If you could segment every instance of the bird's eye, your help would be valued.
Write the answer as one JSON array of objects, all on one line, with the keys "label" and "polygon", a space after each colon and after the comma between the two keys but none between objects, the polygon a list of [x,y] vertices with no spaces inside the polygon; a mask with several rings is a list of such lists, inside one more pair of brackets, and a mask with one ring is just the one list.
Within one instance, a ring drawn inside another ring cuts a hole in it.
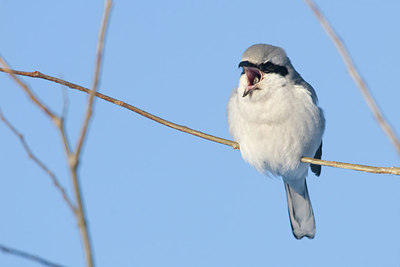
[{"label": "bird's eye", "polygon": [[253,84],[257,84],[260,80],[260,77],[258,76],[256,76],[253,81]]}]

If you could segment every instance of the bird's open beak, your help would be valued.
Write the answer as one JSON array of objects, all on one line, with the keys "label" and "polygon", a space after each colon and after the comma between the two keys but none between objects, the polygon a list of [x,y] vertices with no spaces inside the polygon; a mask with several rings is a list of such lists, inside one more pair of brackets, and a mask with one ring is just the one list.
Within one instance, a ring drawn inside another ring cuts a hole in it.
[{"label": "bird's open beak", "polygon": [[263,78],[263,74],[258,68],[254,67],[243,67],[247,78],[247,86],[243,94],[243,97],[245,97],[253,91],[257,89],[258,89],[257,86],[259,84]]}]

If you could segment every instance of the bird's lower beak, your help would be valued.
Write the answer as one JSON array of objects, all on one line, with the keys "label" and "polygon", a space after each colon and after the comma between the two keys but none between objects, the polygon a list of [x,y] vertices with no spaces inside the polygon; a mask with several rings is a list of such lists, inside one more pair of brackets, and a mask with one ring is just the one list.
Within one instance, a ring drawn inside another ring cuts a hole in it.
[{"label": "bird's lower beak", "polygon": [[263,77],[263,73],[257,68],[251,67],[244,67],[244,69],[247,79],[247,86],[243,94],[243,97],[247,96],[249,94],[256,89],[258,89],[257,86],[261,81]]}]

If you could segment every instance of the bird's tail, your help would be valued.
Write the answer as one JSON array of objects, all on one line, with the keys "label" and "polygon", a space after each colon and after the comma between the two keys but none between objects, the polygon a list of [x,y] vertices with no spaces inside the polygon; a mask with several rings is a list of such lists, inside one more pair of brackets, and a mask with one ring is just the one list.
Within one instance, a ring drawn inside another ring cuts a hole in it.
[{"label": "bird's tail", "polygon": [[284,181],[287,196],[288,208],[291,224],[293,234],[296,239],[300,239],[305,236],[311,239],[314,238],[315,232],[315,223],[313,211],[309,197],[306,181],[305,183],[304,190],[302,194],[300,194],[297,192]]}]

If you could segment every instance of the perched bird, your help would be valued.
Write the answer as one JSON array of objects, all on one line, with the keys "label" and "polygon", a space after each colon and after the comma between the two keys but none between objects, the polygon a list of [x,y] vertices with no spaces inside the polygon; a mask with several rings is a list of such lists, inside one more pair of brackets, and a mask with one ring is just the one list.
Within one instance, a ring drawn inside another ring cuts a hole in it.
[{"label": "perched bird", "polygon": [[[256,44],[248,48],[243,54],[239,67],[243,68],[238,88],[234,89],[229,100],[227,107],[229,130],[235,141],[239,143],[242,156],[248,163],[263,173],[282,177],[286,191],[289,213],[293,235],[298,239],[304,237],[313,238],[315,234],[315,221],[306,182],[309,164],[300,163],[301,157],[312,157],[320,159],[322,154],[322,137],[325,126],[325,119],[322,111],[318,106],[318,100],[314,90],[295,70],[285,52],[282,48],[265,44]],[[319,177],[321,170],[321,165],[310,165],[312,171]]]}]

